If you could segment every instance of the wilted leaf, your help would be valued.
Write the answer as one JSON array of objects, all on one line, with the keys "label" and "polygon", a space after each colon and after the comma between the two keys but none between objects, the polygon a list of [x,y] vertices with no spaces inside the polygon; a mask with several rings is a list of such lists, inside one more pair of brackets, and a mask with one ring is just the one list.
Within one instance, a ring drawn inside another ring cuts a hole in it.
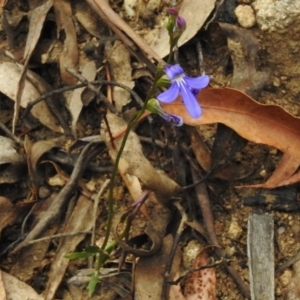
[{"label": "wilted leaf", "polygon": [[[45,300],[51,300],[54,296],[57,289],[64,275],[69,261],[65,257],[66,253],[69,253],[75,250],[76,246],[84,239],[85,235],[83,234],[63,238],[60,243],[59,247],[56,251],[55,256],[52,263],[51,268],[49,275],[49,279],[46,290],[45,295]],[[92,213],[93,213],[93,203],[84,196],[80,196],[67,224],[64,230],[65,233],[71,232],[82,231],[87,231],[92,229],[93,223]]]},{"label": "wilted leaf", "polygon": [[31,166],[33,171],[36,172],[38,162],[42,156],[53,148],[61,146],[65,140],[65,137],[61,137],[49,140],[42,140],[37,142],[33,144],[31,148],[30,159]]},{"label": "wilted leaf", "polygon": [[257,71],[257,64],[259,45],[258,39],[255,37],[254,33],[246,29],[238,27],[238,26],[225,23],[218,23],[227,37],[228,47],[230,51],[234,69],[232,78],[231,87],[235,88],[253,97],[257,95],[263,87],[269,77],[269,71]]},{"label": "wilted leaf", "polygon": [[[186,281],[184,290],[185,300],[195,300],[199,299],[208,300],[215,300],[216,298],[215,294],[216,282],[215,268],[209,268],[197,271],[196,271],[189,275]],[[195,269],[209,264],[209,260],[211,249],[211,247],[206,247],[198,254],[193,264],[193,268]]]},{"label": "wilted leaf", "polygon": [[277,167],[273,173],[266,182],[261,184],[249,185],[242,186],[240,187],[262,188],[273,188],[291,184],[298,182],[300,179],[299,173],[295,173],[298,168],[300,164],[300,162],[299,158],[292,157],[288,153],[284,153]]},{"label": "wilted leaf", "polygon": [[[30,281],[33,277],[36,269],[40,267],[42,262],[43,261],[51,243],[51,239],[49,239],[39,242],[41,243],[35,243],[31,245],[26,249],[22,249],[18,254],[19,260],[13,261],[12,265],[10,269],[10,274],[16,276],[20,279],[26,282]],[[57,194],[53,193],[46,199],[42,201],[36,202],[33,206],[31,210],[31,217],[33,220],[32,227],[41,218],[43,214],[47,214],[50,206]],[[60,226],[59,222],[56,222],[49,228],[44,232],[45,236],[50,236],[54,234]],[[24,210],[27,207],[23,207]],[[31,258],[34,257],[34,259]]]},{"label": "wilted leaf", "polygon": [[[165,266],[168,261],[173,242],[173,239],[171,235],[167,235],[163,241],[163,245],[160,251],[154,255],[150,257],[145,257],[140,259],[137,264],[136,268],[135,277],[135,293],[137,299],[150,300],[161,300],[162,286],[164,279]],[[171,280],[174,279],[174,273],[178,272],[180,267],[181,253],[179,250],[177,250],[175,256],[172,266],[172,270],[170,276]]]},{"label": "wilted leaf", "polygon": [[29,22],[29,30],[26,42],[23,59],[25,60],[21,75],[19,78],[17,94],[16,93],[15,108],[13,122],[13,131],[14,131],[19,112],[21,102],[21,98],[24,91],[25,85],[26,75],[29,61],[40,37],[41,32],[48,12],[52,6],[52,0],[49,0],[31,11]]},{"label": "wilted leaf", "polygon": [[58,39],[62,30],[64,31],[65,40],[64,41],[64,49],[60,57],[60,68],[61,78],[65,84],[73,85],[77,83],[77,79],[67,72],[66,69],[68,67],[73,69],[77,69],[78,59],[79,55],[78,54],[77,35],[73,21],[73,16],[70,2],[68,1],[54,0],[54,9],[57,25],[57,34]]},{"label": "wilted leaf", "polygon": [[3,283],[5,290],[7,299],[22,300],[24,299],[25,294],[27,299],[43,300],[45,298],[37,294],[37,293],[32,287],[21,281],[15,277],[3,271],[1,271]]},{"label": "wilted leaf", "polygon": [[[110,43],[107,43],[105,49],[107,58],[110,68],[112,75],[113,80],[120,83],[132,88],[134,87],[134,83],[131,79],[132,69],[131,64],[130,53],[126,46],[119,41],[116,41],[112,47],[110,47]],[[120,111],[122,110],[123,106],[127,105],[130,101],[130,96],[129,92],[119,87],[113,87],[113,98],[117,110]]]},{"label": "wilted leaf", "polygon": [[1,164],[14,163],[12,164],[16,163],[25,162],[24,157],[17,153],[16,149],[16,143],[12,140],[9,138],[2,136],[0,136],[0,150],[1,148],[0,157],[0,166]]},{"label": "wilted leaf", "polygon": [[[156,170],[143,154],[142,148],[138,136],[133,132],[131,132],[128,137],[125,147],[122,153],[119,169],[121,175],[134,199],[137,199],[142,193],[142,188],[152,190],[155,194],[158,200],[166,204],[169,200],[169,197],[175,192],[178,187],[176,183],[164,174]],[[112,114],[108,114],[107,117],[112,135],[116,136],[126,128],[127,124],[124,120]],[[106,134],[106,130],[101,130],[101,133],[109,150],[110,155],[114,161],[121,144],[123,135],[121,137],[114,140],[116,148],[113,148],[108,134]]]},{"label": "wilted leaf", "polygon": [[87,2],[73,1],[75,2],[71,4],[75,6],[75,16],[77,19],[86,30],[92,35],[100,39],[103,37],[103,31],[104,25],[97,15],[86,3]]},{"label": "wilted leaf", "polygon": [[[69,106],[69,110],[72,116],[72,124],[71,126],[73,135],[76,136],[76,124],[81,111],[83,106],[82,97],[83,92],[87,89],[83,87],[84,88],[79,88],[73,91],[71,96],[68,100]],[[96,65],[94,61],[93,61],[86,63],[83,67],[82,72],[82,76],[88,80],[89,81],[91,81],[95,79],[97,70],[96,69]]]},{"label": "wilted leaf", "polygon": [[[186,20],[187,26],[186,30],[183,33],[178,42],[178,45],[181,46],[193,37],[199,31],[202,26],[215,7],[215,0],[183,0],[179,10],[179,14]],[[145,38],[150,44],[153,50],[161,57],[165,57],[169,52],[169,38],[167,30],[165,26],[161,26],[160,32],[155,31],[151,31]]]},{"label": "wilted leaf", "polygon": [[[12,100],[16,101],[18,87],[18,83],[20,79],[22,70],[21,66],[11,62],[2,62],[0,65],[0,92],[4,94]],[[25,108],[29,102],[35,100],[41,96],[41,92],[40,87],[43,88],[43,92],[46,92],[48,90],[49,86],[43,79],[36,74],[29,70],[25,73],[30,77],[30,81],[27,77],[25,83],[24,91],[23,91],[20,105]],[[35,117],[43,124],[47,127],[56,132],[62,132],[61,127],[57,125],[55,119],[49,110],[45,102],[46,101],[41,101],[32,108],[31,111],[32,115]],[[34,83],[32,83],[31,79],[34,79]]]},{"label": "wilted leaf", "polygon": [[2,299],[6,300],[6,294],[4,285],[1,270],[0,273],[0,299]]},{"label": "wilted leaf", "polygon": [[203,115],[198,119],[193,119],[188,113],[183,103],[178,99],[170,104],[164,104],[163,107],[167,112],[179,115],[183,117],[184,123],[194,126],[213,123],[222,123],[231,128],[244,138],[252,142],[266,144],[274,147],[288,154],[293,157],[300,159],[300,119],[293,116],[286,111],[282,107],[275,105],[265,105],[259,103],[240,91],[228,88],[206,88],[201,91],[198,97],[198,101],[203,109]]}]

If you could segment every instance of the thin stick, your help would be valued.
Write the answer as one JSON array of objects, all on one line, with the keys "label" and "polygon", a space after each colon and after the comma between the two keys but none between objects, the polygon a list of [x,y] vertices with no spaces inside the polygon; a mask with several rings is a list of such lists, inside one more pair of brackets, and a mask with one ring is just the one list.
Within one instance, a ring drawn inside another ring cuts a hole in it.
[{"label": "thin stick", "polygon": [[[207,190],[205,184],[202,183],[195,186],[197,196],[200,208],[201,208],[202,214],[204,221],[208,234],[208,238],[209,242],[213,245],[220,246],[220,248],[216,248],[216,253],[219,258],[220,259],[225,256],[225,252],[221,247],[218,241],[214,228],[214,221]],[[229,265],[225,264],[226,269],[233,279],[241,291],[244,297],[251,299],[249,286],[244,282],[236,270]],[[192,167],[192,173],[193,181],[196,182],[200,179],[198,175]]]},{"label": "thin stick", "polygon": [[172,264],[176,251],[178,245],[183,231],[186,225],[186,220],[187,222],[188,218],[183,208],[180,204],[178,200],[177,202],[174,203],[174,204],[180,213],[181,215],[181,220],[174,239],[171,251],[170,252],[168,260],[166,263],[164,278],[162,289],[161,299],[164,300],[168,299],[168,294],[167,296],[169,278],[172,266]]},{"label": "thin stick", "polygon": [[23,140],[22,140],[11,132],[5,125],[4,123],[0,122],[0,129],[4,131],[8,136],[20,145],[23,146],[24,144]]},{"label": "thin stick", "polygon": [[97,214],[97,210],[100,199],[104,191],[108,185],[110,181],[110,179],[106,179],[106,180],[102,185],[99,191],[95,200],[94,201],[93,218],[93,225],[91,241],[91,245],[94,245],[95,243],[95,232],[96,226]]},{"label": "thin stick", "polygon": [[90,231],[77,231],[79,232],[74,232],[58,234],[50,236],[48,236],[33,240],[28,242],[28,245],[37,243],[52,239],[64,237],[74,236],[82,234],[92,234],[92,232]]},{"label": "thin stick", "polygon": [[119,116],[120,116],[120,114],[112,104],[106,97],[103,93],[102,93],[92,84],[85,78],[78,73],[74,70],[70,68],[66,68],[67,72],[68,72],[81,82],[87,84],[87,88],[93,92],[94,94],[98,96],[100,100],[102,100],[107,108],[112,112]]},{"label": "thin stick", "polygon": [[[50,92],[46,93],[42,96],[28,103],[23,114],[22,118],[23,118],[29,113],[33,106],[49,97],[54,96],[52,95],[63,93],[67,91],[74,90],[80,88],[85,87],[89,84],[87,83],[82,83],[77,85],[64,87],[59,89],[54,90]],[[129,92],[136,101],[138,104],[143,103],[142,99],[139,96],[139,95],[126,85],[113,81],[102,80],[100,81],[95,81],[89,82],[90,84],[95,85],[107,85],[118,86],[124,89]]]}]

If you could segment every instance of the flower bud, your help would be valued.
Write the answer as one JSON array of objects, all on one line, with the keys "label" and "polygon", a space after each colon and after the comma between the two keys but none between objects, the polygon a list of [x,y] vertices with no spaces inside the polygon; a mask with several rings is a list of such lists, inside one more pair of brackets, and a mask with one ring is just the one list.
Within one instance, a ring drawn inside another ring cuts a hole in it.
[{"label": "flower bud", "polygon": [[180,16],[178,16],[176,20],[176,29],[174,30],[178,30],[182,32],[186,29],[186,22],[184,18]]},{"label": "flower bud", "polygon": [[169,15],[176,16],[177,18],[178,14],[178,9],[174,7],[169,8],[167,10],[167,12]]}]

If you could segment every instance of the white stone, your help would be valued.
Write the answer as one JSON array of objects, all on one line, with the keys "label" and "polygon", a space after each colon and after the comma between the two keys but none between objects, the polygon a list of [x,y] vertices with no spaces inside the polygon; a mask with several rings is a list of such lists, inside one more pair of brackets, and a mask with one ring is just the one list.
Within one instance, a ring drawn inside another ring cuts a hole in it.
[{"label": "white stone", "polygon": [[235,14],[237,18],[238,22],[242,27],[246,28],[250,28],[254,26],[256,22],[254,11],[251,6],[247,5],[238,5],[235,10]]},{"label": "white stone", "polygon": [[233,240],[234,240],[238,239],[241,235],[243,230],[242,229],[239,225],[238,222],[234,221],[232,222],[231,223],[229,227],[228,233],[228,237]]},{"label": "white stone", "polygon": [[300,18],[300,0],[255,0],[252,5],[256,13],[256,19],[259,26],[262,30],[282,32],[283,33],[289,29],[289,25],[295,22],[297,23]]}]

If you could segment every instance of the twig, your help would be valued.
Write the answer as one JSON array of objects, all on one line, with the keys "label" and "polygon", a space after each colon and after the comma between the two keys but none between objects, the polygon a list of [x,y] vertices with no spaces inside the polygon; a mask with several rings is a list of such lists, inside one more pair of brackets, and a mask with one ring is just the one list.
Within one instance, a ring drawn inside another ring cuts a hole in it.
[{"label": "twig", "polygon": [[298,252],[285,262],[280,265],[276,270],[276,273],[280,272],[289,267],[295,263],[300,260],[300,251],[298,251]]},{"label": "twig", "polygon": [[156,73],[156,68],[149,58],[136,47],[136,45],[143,51],[148,55],[153,58],[159,63],[163,65],[166,63],[162,60],[159,56],[132,28],[116,13],[112,9],[109,4],[106,0],[86,0],[87,3],[98,13],[101,18],[119,37],[125,45],[127,45],[134,55],[138,57],[138,59],[145,63],[151,72]]},{"label": "twig", "polygon": [[22,140],[11,132],[1,121],[0,124],[0,129],[4,131],[8,136],[20,145],[23,146],[24,144],[23,140]]},{"label": "twig", "polygon": [[92,234],[92,232],[90,231],[77,231],[79,232],[74,232],[58,234],[50,236],[48,236],[33,240],[29,241],[28,244],[29,245],[41,242],[48,240],[54,239],[57,238],[65,237],[74,236],[82,234]]},{"label": "twig", "polygon": [[100,100],[104,102],[105,106],[112,112],[119,116],[120,116],[120,114],[113,105],[109,101],[104,94],[99,91],[94,85],[87,81],[87,79],[82,76],[74,70],[70,68],[66,68],[67,72],[74,76],[77,79],[81,82],[87,84],[87,88],[93,92]]},{"label": "twig", "polygon": [[205,70],[203,56],[202,48],[201,43],[200,41],[197,41],[196,46],[198,56],[198,60],[199,70],[201,74],[205,74]]},{"label": "twig", "polygon": [[[214,221],[209,199],[207,191],[205,184],[202,183],[195,186],[195,188],[198,200],[202,213],[206,229],[207,229],[209,242],[214,245],[220,246],[214,228]],[[250,291],[248,286],[242,279],[236,270],[229,265],[226,264],[225,266],[228,272],[231,276],[241,291],[244,297],[250,300]],[[216,248],[216,253],[219,259],[225,256],[225,253],[223,249]],[[192,167],[192,173],[193,181],[196,182],[200,179],[198,175]]]},{"label": "twig", "polygon": [[186,271],[183,275],[179,276],[176,280],[172,281],[168,281],[168,284],[173,285],[177,285],[180,281],[184,280],[187,276],[194,272],[196,272],[204,269],[213,268],[219,265],[224,263],[228,263],[230,260],[222,258],[220,260],[215,262],[211,264],[210,264]]},{"label": "twig", "polygon": [[101,197],[104,191],[108,185],[110,181],[110,179],[106,179],[104,183],[102,185],[97,195],[95,200],[94,201],[93,219],[93,225],[91,241],[91,245],[94,245],[95,243],[95,232],[96,228],[97,212],[98,205]]},{"label": "twig", "polygon": [[[57,94],[63,93],[67,91],[74,90],[79,88],[86,87],[88,83],[83,83],[73,86],[69,86],[54,90],[50,92],[46,93],[42,96],[33,101],[29,102],[26,107],[22,117],[23,118],[29,113],[33,106],[51,96]],[[124,89],[129,92],[136,101],[138,103],[143,103],[142,99],[138,96],[139,95],[132,90],[132,89],[125,85],[117,82],[111,81],[104,80],[100,81],[95,81],[89,82],[90,84],[95,85],[107,85],[118,86]]]},{"label": "twig", "polygon": [[92,147],[98,144],[98,142],[92,142],[87,144],[82,151],[79,156],[75,165],[72,173],[69,180],[65,186],[61,190],[57,196],[53,201],[47,212],[44,216],[35,226],[27,236],[24,241],[19,244],[11,253],[13,254],[16,253],[28,245],[29,241],[34,239],[44,231],[47,226],[57,219],[62,211],[62,208],[69,199],[73,193],[76,188],[77,182],[81,176],[85,168],[89,161],[89,157],[86,157]]},{"label": "twig", "polygon": [[169,278],[172,266],[172,264],[181,236],[186,224],[186,222],[188,218],[183,208],[180,204],[178,200],[177,202],[174,202],[174,204],[180,213],[181,215],[181,220],[174,239],[170,253],[168,259],[166,263],[164,278],[162,289],[162,293],[161,298],[163,300],[167,299],[168,297],[167,293],[168,289]]}]

